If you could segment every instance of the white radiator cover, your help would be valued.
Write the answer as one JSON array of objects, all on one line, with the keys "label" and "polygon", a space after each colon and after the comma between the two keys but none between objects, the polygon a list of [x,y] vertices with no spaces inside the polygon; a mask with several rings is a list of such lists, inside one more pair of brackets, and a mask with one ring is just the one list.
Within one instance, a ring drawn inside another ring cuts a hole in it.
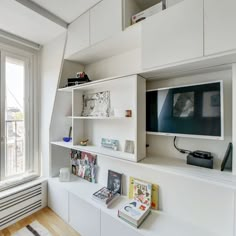
[{"label": "white radiator cover", "polygon": [[44,182],[35,184],[31,186],[29,186],[11,194],[12,195],[5,196],[0,198],[0,230],[4,229],[6,227],[43,208],[46,207],[47,203],[47,183],[46,181]]}]

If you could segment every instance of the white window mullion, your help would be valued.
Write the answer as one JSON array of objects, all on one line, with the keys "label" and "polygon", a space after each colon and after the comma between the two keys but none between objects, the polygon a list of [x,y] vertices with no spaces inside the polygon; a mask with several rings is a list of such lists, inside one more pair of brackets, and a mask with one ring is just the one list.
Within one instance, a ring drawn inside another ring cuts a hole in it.
[{"label": "white window mullion", "polygon": [[4,180],[5,178],[5,144],[6,140],[5,131],[5,93],[5,64],[6,58],[5,53],[1,52],[1,62],[0,66],[1,72],[0,77],[0,81],[1,91],[0,89],[1,94],[0,98],[1,98],[0,106],[1,112],[1,123],[0,127],[1,135],[1,161],[1,177],[0,175],[1,180]]},{"label": "white window mullion", "polygon": [[32,163],[33,155],[32,157],[30,151],[32,144],[32,142],[30,132],[32,130],[32,126],[31,124],[32,122],[31,117],[31,113],[30,94],[30,87],[31,89],[30,82],[30,61],[27,59],[25,62],[25,141],[26,155],[25,160],[26,158],[25,166],[26,170],[30,170],[32,167]]}]

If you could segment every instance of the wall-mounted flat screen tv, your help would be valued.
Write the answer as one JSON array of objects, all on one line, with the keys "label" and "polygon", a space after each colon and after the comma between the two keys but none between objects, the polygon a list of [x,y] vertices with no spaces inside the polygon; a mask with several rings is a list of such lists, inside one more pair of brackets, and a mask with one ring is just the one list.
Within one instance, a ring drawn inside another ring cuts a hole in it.
[{"label": "wall-mounted flat screen tv", "polygon": [[208,83],[196,84],[178,87],[173,87],[147,91],[146,96],[146,127],[147,133],[152,134],[163,135],[182,136],[215,139],[224,139],[223,119],[224,115],[223,108],[223,81],[217,81]]}]

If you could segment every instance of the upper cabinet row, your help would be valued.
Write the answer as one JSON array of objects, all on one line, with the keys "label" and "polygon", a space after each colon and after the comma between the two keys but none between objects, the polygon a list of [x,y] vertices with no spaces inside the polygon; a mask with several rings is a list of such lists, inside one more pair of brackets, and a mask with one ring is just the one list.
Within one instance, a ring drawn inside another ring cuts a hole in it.
[{"label": "upper cabinet row", "polygon": [[234,50],[236,49],[236,13],[235,15],[236,9],[236,0],[226,0],[222,1],[210,0],[204,0],[204,11],[205,25],[204,23],[205,31],[205,55],[207,55]]},{"label": "upper cabinet row", "polygon": [[[174,0],[178,3],[148,18],[141,22],[141,33],[142,65],[143,69],[149,69],[188,60],[191,60],[223,52],[228,52],[236,49],[236,32],[234,29],[236,25],[236,0],[217,1],[213,0]],[[140,6],[140,2],[146,3],[142,6],[148,7],[146,0],[103,0],[79,18],[69,26],[68,33],[68,38],[65,56],[69,60],[71,55],[91,46],[97,44],[118,33],[123,34],[122,30],[130,25],[130,19],[132,15],[144,9]],[[160,0],[147,2],[158,3]],[[101,47],[106,47],[106,45],[101,44]]]},{"label": "upper cabinet row", "polygon": [[71,24],[69,25],[68,32],[68,37],[65,55],[65,59],[69,59],[70,56],[79,51],[106,39],[118,32],[122,32],[122,0],[103,0],[81,16]]},{"label": "upper cabinet row", "polygon": [[142,30],[142,60],[143,68],[146,69],[152,68],[169,64],[203,56],[203,0],[185,0],[177,5],[152,16],[143,21]]},{"label": "upper cabinet row", "polygon": [[236,30],[232,30],[236,28],[236,1],[234,0],[217,1],[213,0],[185,0],[171,8],[154,15],[143,21],[142,30],[142,53],[143,59],[142,64],[144,69],[148,69],[156,67],[162,66],[187,60],[201,58],[219,53],[232,51],[236,49]]}]

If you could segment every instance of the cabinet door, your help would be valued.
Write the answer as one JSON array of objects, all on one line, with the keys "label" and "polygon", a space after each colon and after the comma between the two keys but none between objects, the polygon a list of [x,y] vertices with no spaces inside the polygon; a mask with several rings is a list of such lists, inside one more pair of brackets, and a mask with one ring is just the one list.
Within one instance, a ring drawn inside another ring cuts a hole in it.
[{"label": "cabinet door", "polygon": [[223,0],[219,1],[213,0],[204,0],[205,23],[204,21],[205,27],[205,54],[207,55],[226,51],[236,49],[236,0]]},{"label": "cabinet door", "polygon": [[72,194],[69,194],[69,224],[80,234],[84,236],[100,236],[100,209],[96,208],[90,204],[82,200],[76,196]]},{"label": "cabinet door", "polygon": [[68,36],[65,54],[65,58],[67,58],[73,54],[85,48],[89,47],[89,12],[87,12],[82,15],[79,18],[69,25],[68,32]]},{"label": "cabinet door", "polygon": [[186,0],[178,4],[157,14],[150,17],[143,21],[142,34],[142,42],[143,69],[161,66],[203,56],[203,0]]},{"label": "cabinet door", "polygon": [[119,219],[115,219],[105,213],[101,212],[101,236],[122,236],[120,235],[127,236],[142,236],[137,231],[127,224],[121,223]]},{"label": "cabinet door", "polygon": [[103,0],[98,4],[90,10],[90,23],[91,31],[90,29],[91,35],[91,45],[92,45],[103,40],[108,38],[118,32],[122,31],[122,0]]},{"label": "cabinet door", "polygon": [[68,222],[68,192],[64,189],[60,187],[57,183],[54,183],[49,180],[48,183],[48,206],[58,215],[64,220],[67,222]]}]

